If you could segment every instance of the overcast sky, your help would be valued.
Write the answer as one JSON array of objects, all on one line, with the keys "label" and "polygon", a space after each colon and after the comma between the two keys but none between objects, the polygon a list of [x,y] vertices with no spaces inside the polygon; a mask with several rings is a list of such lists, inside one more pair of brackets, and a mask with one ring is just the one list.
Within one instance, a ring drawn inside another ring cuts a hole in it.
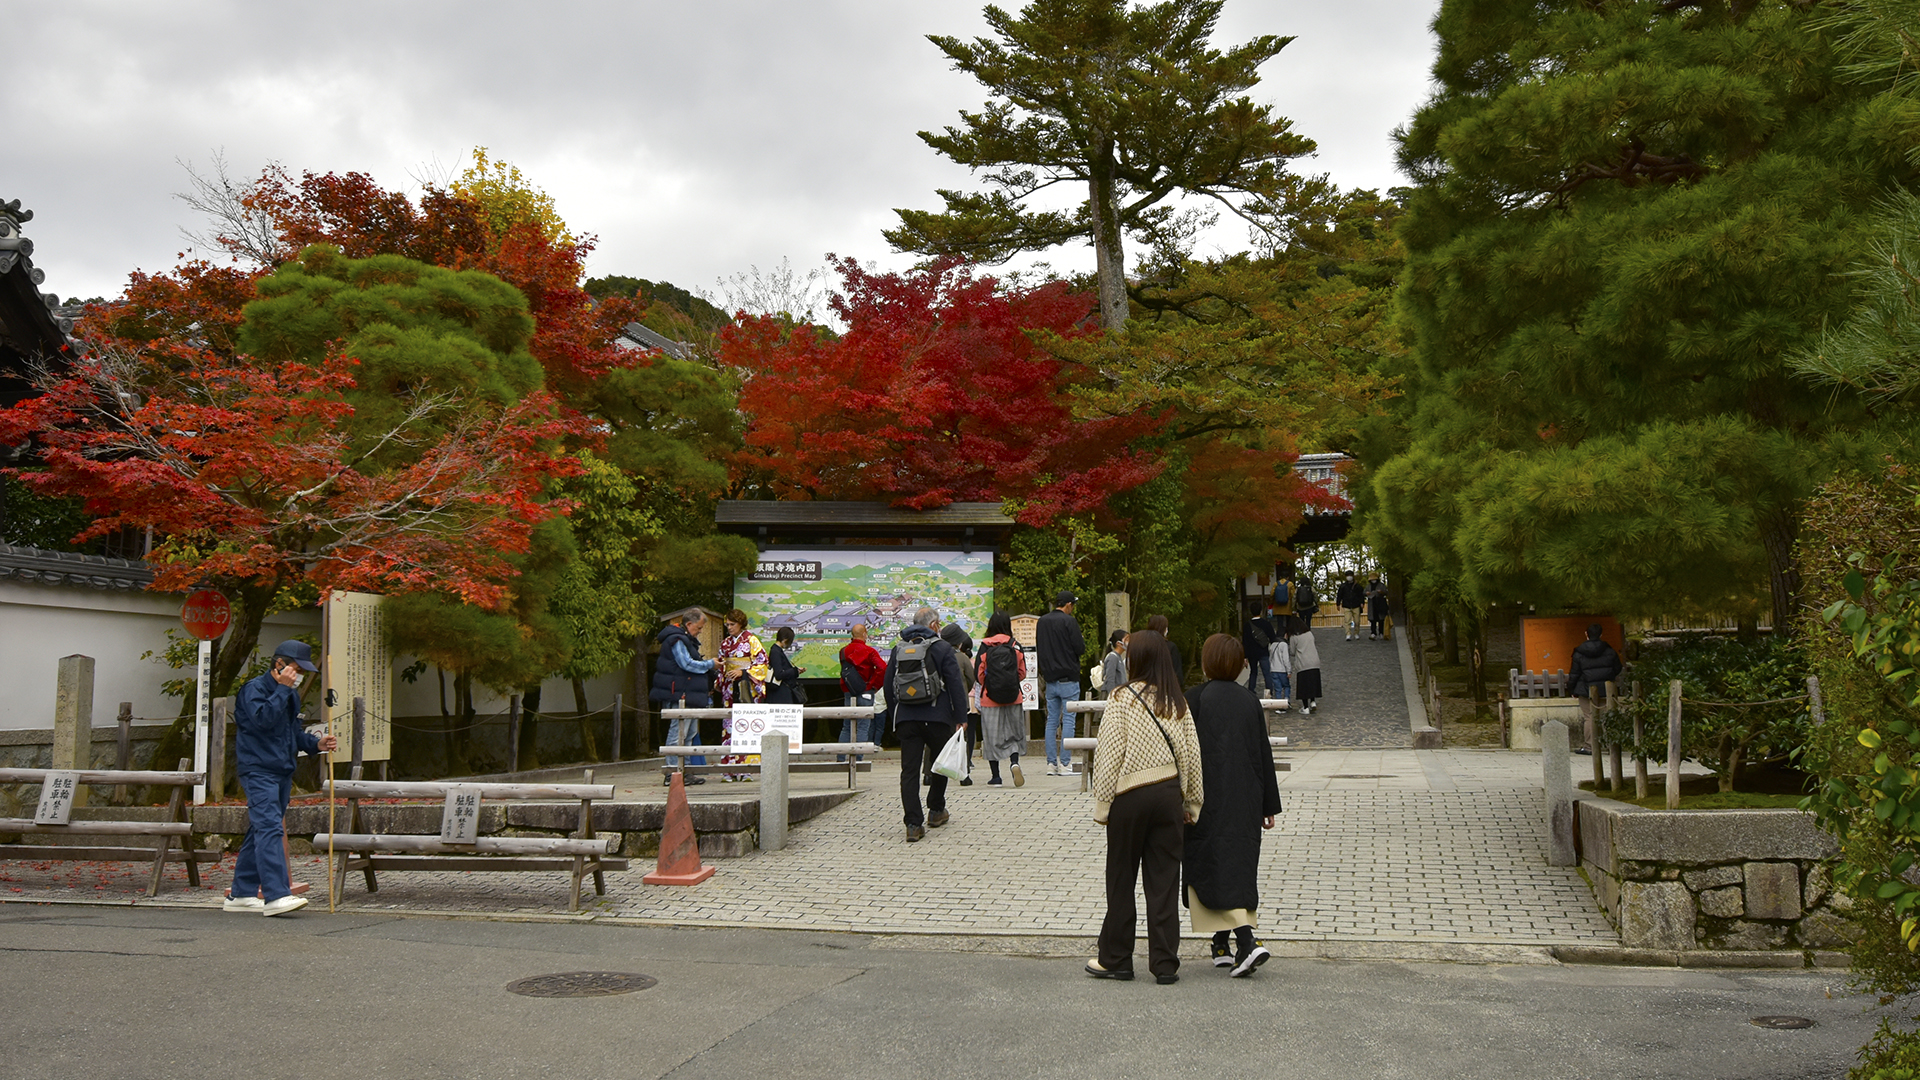
[{"label": "overcast sky", "polygon": [[[27,227],[49,290],[66,297],[116,296],[130,270],[171,267],[195,216],[171,195],[187,186],[180,160],[205,168],[217,150],[244,176],[275,160],[295,171],[365,171],[390,188],[460,167],[477,144],[517,166],[554,197],[571,227],[600,238],[589,268],[712,290],[717,277],[790,258],[797,268],[817,267],[826,251],[901,266],[880,235],[896,207],[938,207],[935,187],[968,187],[968,175],[916,139],[986,100],[970,77],[953,71],[924,34],[982,35],[981,4],[968,0],[722,0],[604,4],[332,3],[322,5],[65,2],[25,7],[7,22],[8,114],[0,130],[0,198],[21,200],[37,214]],[[1426,97],[1435,0],[1228,0],[1215,45],[1236,44],[1256,34],[1296,35],[1253,91],[1319,144],[1319,155],[1296,166],[1354,187],[1399,184],[1389,135]],[[1060,269],[1091,267],[1091,252],[1059,250],[1050,259]],[[1240,250],[1244,231],[1221,226],[1206,247]]]}]

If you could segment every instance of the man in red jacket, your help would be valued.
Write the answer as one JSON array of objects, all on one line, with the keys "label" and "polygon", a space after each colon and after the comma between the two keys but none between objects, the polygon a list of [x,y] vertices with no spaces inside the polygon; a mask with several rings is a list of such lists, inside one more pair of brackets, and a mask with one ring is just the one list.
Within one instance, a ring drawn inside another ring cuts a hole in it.
[{"label": "man in red jacket", "polygon": [[[867,643],[869,631],[865,624],[857,624],[850,629],[850,641],[839,653],[842,674],[841,683],[846,708],[864,707],[870,710],[874,702],[874,692],[880,686],[886,664],[880,654]],[[857,741],[879,743],[881,734],[878,721],[870,716],[857,722],[851,719],[843,721],[840,742]],[[851,684],[850,679],[859,681],[859,688]]]}]

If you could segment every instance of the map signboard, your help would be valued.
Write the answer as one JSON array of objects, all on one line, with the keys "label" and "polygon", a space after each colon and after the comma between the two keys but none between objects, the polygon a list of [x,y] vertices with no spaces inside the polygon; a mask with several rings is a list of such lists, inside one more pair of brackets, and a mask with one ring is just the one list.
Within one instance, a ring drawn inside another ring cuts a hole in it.
[{"label": "map signboard", "polygon": [[957,620],[972,638],[979,639],[993,610],[993,550],[980,548],[970,553],[930,548],[865,548],[769,549],[761,552],[755,570],[734,580],[735,605],[748,615],[752,628],[770,648],[780,627],[791,627],[797,640],[789,658],[811,678],[838,678],[838,653],[856,623],[869,626],[869,644],[885,654],[922,605],[935,608],[943,625]]}]

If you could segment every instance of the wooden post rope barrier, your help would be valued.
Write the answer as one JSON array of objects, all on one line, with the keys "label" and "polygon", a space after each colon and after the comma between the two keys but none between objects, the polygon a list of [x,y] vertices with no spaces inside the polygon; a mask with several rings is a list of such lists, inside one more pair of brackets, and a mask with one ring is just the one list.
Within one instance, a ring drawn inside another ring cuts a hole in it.
[{"label": "wooden post rope barrier", "polygon": [[329,913],[335,913],[336,903],[334,848],[335,820],[334,775],[330,751],[323,751],[323,765],[326,771],[329,826],[328,847],[327,856]]}]

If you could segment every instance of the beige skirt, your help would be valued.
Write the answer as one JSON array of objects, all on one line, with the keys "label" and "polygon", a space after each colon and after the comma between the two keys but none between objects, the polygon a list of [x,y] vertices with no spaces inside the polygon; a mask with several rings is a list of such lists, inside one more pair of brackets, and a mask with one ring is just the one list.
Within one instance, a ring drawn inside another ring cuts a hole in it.
[{"label": "beige skirt", "polygon": [[1209,908],[1201,903],[1194,889],[1188,887],[1187,894],[1192,929],[1196,932],[1209,934],[1233,930],[1242,926],[1257,927],[1257,917],[1254,912],[1247,909],[1234,909],[1222,911]]}]

